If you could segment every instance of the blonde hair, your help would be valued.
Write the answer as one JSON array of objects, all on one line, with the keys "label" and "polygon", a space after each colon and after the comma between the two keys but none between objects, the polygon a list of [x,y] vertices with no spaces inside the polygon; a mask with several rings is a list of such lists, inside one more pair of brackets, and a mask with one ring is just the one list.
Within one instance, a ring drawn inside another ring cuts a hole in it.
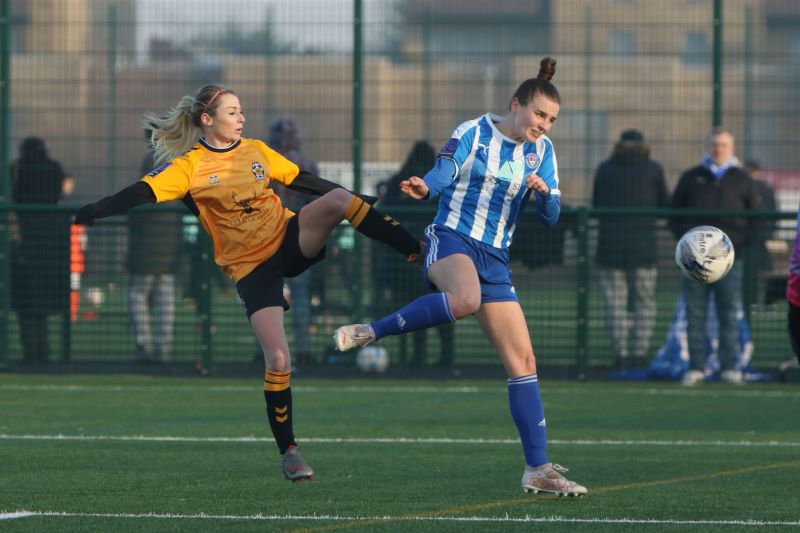
[{"label": "blonde hair", "polygon": [[192,148],[199,138],[202,125],[200,118],[206,113],[213,116],[220,103],[219,96],[223,94],[236,94],[219,84],[209,84],[200,88],[194,96],[186,95],[181,98],[177,105],[169,110],[166,115],[160,116],[150,113],[146,115],[144,127],[154,151],[157,166],[182,155]]}]

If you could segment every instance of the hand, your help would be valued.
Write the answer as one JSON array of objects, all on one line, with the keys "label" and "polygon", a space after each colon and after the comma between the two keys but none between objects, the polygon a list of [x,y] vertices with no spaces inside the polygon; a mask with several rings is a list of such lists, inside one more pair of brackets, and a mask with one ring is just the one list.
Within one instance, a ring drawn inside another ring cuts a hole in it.
[{"label": "hand", "polygon": [[429,188],[423,179],[416,176],[412,176],[407,180],[400,181],[400,188],[403,193],[416,200],[424,199],[429,194]]},{"label": "hand", "polygon": [[532,189],[537,192],[542,196],[546,196],[550,194],[550,189],[544,181],[544,180],[537,175],[532,173],[526,177],[526,184],[527,188]]},{"label": "hand", "polygon": [[74,224],[79,225],[92,226],[94,223],[96,218],[95,213],[96,209],[94,203],[88,204],[80,208],[77,212],[74,218]]}]

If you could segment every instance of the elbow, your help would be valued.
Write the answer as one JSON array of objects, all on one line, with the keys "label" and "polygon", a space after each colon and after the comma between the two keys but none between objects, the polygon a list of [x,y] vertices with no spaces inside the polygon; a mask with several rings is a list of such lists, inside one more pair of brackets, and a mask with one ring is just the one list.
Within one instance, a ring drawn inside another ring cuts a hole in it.
[{"label": "elbow", "polygon": [[559,213],[549,216],[544,216],[542,217],[542,221],[545,226],[549,228],[551,228],[555,226],[559,219]]}]

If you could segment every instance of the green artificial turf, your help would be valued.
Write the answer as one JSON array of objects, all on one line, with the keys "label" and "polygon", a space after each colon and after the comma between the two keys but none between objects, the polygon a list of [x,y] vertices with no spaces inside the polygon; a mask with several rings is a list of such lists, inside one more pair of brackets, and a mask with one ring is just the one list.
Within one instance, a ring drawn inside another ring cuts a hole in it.
[{"label": "green artificial turf", "polygon": [[[588,497],[576,498],[524,494],[519,487],[523,461],[502,381],[305,380],[299,375],[293,380],[296,433],[303,453],[315,470],[315,481],[292,484],[281,477],[276,448],[265,425],[263,397],[258,380],[203,378],[182,379],[130,376],[28,375],[0,374],[0,518],[0,529],[11,531],[623,531],[789,531],[800,526],[797,479],[800,474],[800,387],[760,383],[737,387],[711,383],[691,390],[672,383],[609,383],[541,382],[552,460],[571,468],[568,477],[589,487]],[[34,514],[16,517],[12,513],[26,511]]]}]

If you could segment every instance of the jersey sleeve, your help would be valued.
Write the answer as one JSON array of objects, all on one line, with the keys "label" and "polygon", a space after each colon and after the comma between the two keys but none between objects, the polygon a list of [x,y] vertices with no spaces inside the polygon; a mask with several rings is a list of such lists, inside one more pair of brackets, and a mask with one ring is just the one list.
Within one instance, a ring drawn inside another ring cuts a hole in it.
[{"label": "jersey sleeve", "polygon": [[559,220],[561,204],[560,202],[561,192],[559,188],[559,183],[557,163],[555,152],[551,143],[547,141],[544,155],[542,159],[542,163],[536,173],[547,185],[550,190],[550,194],[544,197],[536,192],[535,199],[537,206],[537,211],[540,219],[546,226],[551,227]]},{"label": "jersey sleeve", "polygon": [[459,175],[462,165],[472,150],[476,129],[474,122],[470,121],[459,126],[453,133],[451,137],[437,155],[434,167],[423,179],[429,188],[429,198],[434,198]]},{"label": "jersey sleeve", "polygon": [[141,179],[150,186],[156,198],[157,203],[183,198],[189,191],[192,172],[192,164],[188,157],[182,156],[171,161],[156,168]]},{"label": "jersey sleeve", "polygon": [[559,186],[558,167],[555,152],[551,143],[547,141],[545,148],[544,154],[542,158],[542,163],[536,173],[547,185],[550,190],[550,194],[560,196],[561,192]]},{"label": "jersey sleeve", "polygon": [[299,167],[294,163],[276,151],[270,148],[264,142],[257,141],[259,149],[265,157],[269,171],[269,179],[274,180],[286,186],[290,185],[300,172]]}]

